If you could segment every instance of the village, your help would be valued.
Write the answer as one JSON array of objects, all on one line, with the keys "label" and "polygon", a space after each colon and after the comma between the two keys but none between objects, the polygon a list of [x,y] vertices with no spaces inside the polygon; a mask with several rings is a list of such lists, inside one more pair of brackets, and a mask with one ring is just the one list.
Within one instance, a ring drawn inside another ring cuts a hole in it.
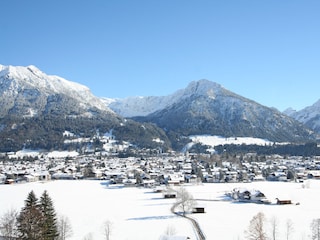
[{"label": "village", "polygon": [[[133,191],[141,191],[139,197],[147,198],[148,204],[143,206],[161,206],[162,210],[168,203],[173,204],[169,211],[177,217],[185,219],[192,224],[194,231],[199,239],[206,239],[206,234],[212,234],[205,225],[203,219],[212,218],[213,209],[216,204],[236,208],[240,203],[262,205],[275,205],[308,206],[302,198],[289,198],[278,189],[270,194],[270,187],[266,187],[267,182],[282,182],[275,185],[284,187],[283,183],[290,186],[298,184],[299,188],[309,189],[308,185],[311,179],[320,179],[320,157],[282,156],[278,155],[262,156],[251,153],[241,155],[211,154],[178,153],[174,152],[167,153],[143,151],[136,156],[126,157],[120,157],[120,154],[101,154],[101,152],[81,154],[74,152],[53,152],[37,154],[29,152],[29,156],[22,157],[21,153],[2,154],[0,162],[0,181],[4,188],[10,190],[10,186],[26,187],[35,183],[41,188],[55,186],[51,184],[85,187],[89,184],[95,188],[108,189],[103,195],[111,192],[117,196]],[[184,206],[180,201],[182,192],[187,189],[191,191],[190,199],[184,200],[192,202],[192,209],[180,209]],[[160,239],[189,239],[190,233],[181,232],[179,236],[174,235],[170,238],[165,234],[161,235]],[[144,214],[142,217],[124,218],[139,221],[146,218]],[[165,204],[151,203],[149,201],[166,201]],[[277,211],[284,211],[287,207],[283,207]],[[160,217],[151,216],[151,218],[161,219],[161,212]],[[58,193],[56,202],[60,202]],[[72,221],[77,222],[73,216]],[[229,192],[227,185],[230,185]],[[171,198],[176,198],[176,202]],[[240,209],[248,209],[244,207]]]},{"label": "village", "polygon": [[302,182],[307,179],[316,179],[320,178],[320,157],[316,157],[286,156],[275,155],[259,157],[252,153],[238,156],[226,157],[222,155],[212,154],[202,154],[180,153],[173,152],[169,153],[145,154],[138,157],[120,157],[116,155],[104,155],[92,153],[88,154],[71,154],[66,152],[63,154],[48,154],[43,153],[31,158],[16,158],[13,154],[11,157],[6,154],[2,154],[0,160],[0,184],[14,184],[28,182],[56,180],[62,179],[77,180],[85,179],[100,180],[104,180],[108,184],[113,184],[122,185],[125,187],[143,187],[152,188],[162,185],[180,185],[186,183],[194,184],[205,183],[215,183],[265,181],[291,181]]}]

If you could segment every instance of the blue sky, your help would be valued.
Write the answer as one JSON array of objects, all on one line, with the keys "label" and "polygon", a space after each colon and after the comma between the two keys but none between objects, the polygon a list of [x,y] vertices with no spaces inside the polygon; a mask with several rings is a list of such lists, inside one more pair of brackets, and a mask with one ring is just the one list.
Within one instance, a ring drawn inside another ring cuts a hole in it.
[{"label": "blue sky", "polygon": [[96,0],[89,1],[61,0],[50,1],[35,0],[1,0],[0,65],[35,65],[47,74],[56,75],[88,86],[95,95],[107,97],[150,96],[163,96],[185,87],[192,81],[204,78],[218,83],[236,93],[270,107],[275,107],[281,110],[291,107],[299,110],[314,103],[320,99],[320,0],[270,0],[266,1],[248,0]]}]

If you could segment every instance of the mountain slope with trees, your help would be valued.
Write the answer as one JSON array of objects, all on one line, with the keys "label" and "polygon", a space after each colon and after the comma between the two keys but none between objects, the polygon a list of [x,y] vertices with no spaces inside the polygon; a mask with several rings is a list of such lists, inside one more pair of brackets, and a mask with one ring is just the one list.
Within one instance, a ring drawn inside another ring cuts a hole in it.
[{"label": "mountain slope with trees", "polygon": [[218,84],[205,80],[199,80],[191,83],[184,91],[180,98],[165,108],[152,113],[146,116],[135,117],[132,119],[143,122],[151,122],[162,128],[167,132],[175,132],[183,136],[196,135],[218,135],[228,137],[253,137],[267,139],[271,141],[287,141],[291,142],[304,141],[312,138],[312,131],[305,127],[304,125],[274,109],[269,108],[227,90]]},{"label": "mountain slope with trees", "polygon": [[[62,150],[69,149],[78,150],[83,147],[83,143],[79,142],[65,144],[65,140],[70,139],[63,133],[67,131],[79,138],[97,139],[97,133],[102,134],[112,131],[118,141],[128,141],[134,146],[144,148],[155,148],[159,147],[166,149],[170,147],[170,143],[163,130],[157,127],[153,124],[143,124],[128,120],[118,115],[111,110],[102,102],[100,98],[94,96],[87,87],[73,82],[68,81],[60,77],[47,75],[34,66],[22,67],[4,66],[0,65],[0,152],[16,151],[26,148],[52,150]],[[161,139],[161,142],[152,141],[154,139]]]}]

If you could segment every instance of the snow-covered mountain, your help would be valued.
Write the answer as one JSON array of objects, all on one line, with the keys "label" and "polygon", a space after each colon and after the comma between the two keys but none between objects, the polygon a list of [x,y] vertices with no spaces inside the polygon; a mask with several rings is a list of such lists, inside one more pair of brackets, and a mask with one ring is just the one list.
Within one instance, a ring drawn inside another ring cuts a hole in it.
[{"label": "snow-covered mountain", "polygon": [[0,65],[0,116],[4,116],[9,113],[22,115],[26,117],[31,116],[40,115],[53,112],[66,115],[74,115],[91,116],[97,112],[112,112],[101,100],[100,98],[94,96],[87,87],[77,83],[69,81],[57,76],[50,76],[44,73],[34,66],[23,67],[21,66],[6,66]]},{"label": "snow-covered mountain", "polygon": [[[162,129],[158,128],[154,125],[145,123],[139,123],[132,120],[124,119],[108,108],[102,100],[91,93],[88,87],[67,80],[57,76],[51,76],[44,73],[34,66],[23,67],[19,66],[0,66],[0,151],[12,151],[19,150],[23,147],[29,148],[56,149],[78,149],[83,147],[83,144],[68,140],[71,138],[77,138],[98,139],[99,135],[112,131],[116,140],[129,142],[135,146],[148,147],[158,147],[167,148],[170,144],[168,139]],[[102,143],[96,140],[95,147],[101,147]],[[71,135],[64,135],[66,131],[72,133]],[[153,141],[153,139],[160,139],[160,142]]]},{"label": "snow-covered mountain", "polygon": [[129,97],[122,99],[103,99],[106,105],[110,108],[115,112],[124,117],[129,117],[146,116],[152,113],[163,109],[171,105],[187,96],[187,92],[183,89],[177,91],[173,94],[166,96],[155,96],[139,97],[141,96],[135,97]]},{"label": "snow-covered mountain", "polygon": [[292,109],[288,109],[284,111],[285,114],[291,117],[304,124],[311,129],[313,129],[315,132],[320,133],[320,100],[317,101],[317,102],[312,105],[305,108],[299,111],[296,111]]},{"label": "snow-covered mountain", "polygon": [[[200,80],[191,82],[189,86],[185,89],[179,90],[172,94],[165,96],[129,97],[122,99],[114,99],[106,98],[102,99],[108,107],[112,109],[115,112],[124,117],[131,117],[146,116],[157,111],[164,109],[177,102],[187,98],[194,93],[194,90],[200,86],[200,89],[197,89],[198,94],[207,94],[210,98],[214,97],[213,89],[217,89],[217,87],[222,87],[218,84],[204,79]],[[200,81],[200,85],[196,84]]]},{"label": "snow-covered mountain", "polygon": [[[188,141],[186,137],[192,135],[217,135],[225,137],[253,137],[265,139],[272,141],[304,141],[312,138],[312,132],[297,121],[285,115],[274,109],[269,108],[229,91],[218,84],[207,80],[192,81],[187,87],[167,96],[141,97],[132,97],[125,99],[102,99],[94,96],[86,86],[55,76],[47,75],[34,66],[22,67],[6,66],[0,65],[0,151],[8,151],[19,149],[23,147],[59,149],[83,147],[71,141],[64,141],[70,137],[63,135],[66,131],[71,133],[75,137],[83,137],[95,139],[97,135],[112,131],[117,140],[129,142],[135,146],[167,149],[171,147],[178,150]],[[95,141],[98,148],[101,142]]]},{"label": "snow-covered mountain", "polygon": [[144,122],[151,122],[164,129],[168,132],[175,132],[185,136],[202,134],[217,135],[228,137],[231,136],[254,137],[267,139],[273,141],[295,141],[310,138],[311,132],[298,122],[274,109],[266,107],[251,100],[236,94],[224,88],[217,83],[206,80],[193,81],[184,89],[178,91],[171,95],[162,97],[130,98],[123,100],[116,100],[108,105],[116,112],[125,116],[134,116],[133,119]]}]

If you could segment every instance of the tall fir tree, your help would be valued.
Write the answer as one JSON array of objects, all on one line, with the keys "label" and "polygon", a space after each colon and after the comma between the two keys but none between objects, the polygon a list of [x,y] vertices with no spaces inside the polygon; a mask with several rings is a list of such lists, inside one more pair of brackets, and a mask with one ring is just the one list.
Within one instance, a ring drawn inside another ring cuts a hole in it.
[{"label": "tall fir tree", "polygon": [[40,209],[42,213],[44,219],[42,223],[42,227],[43,235],[42,239],[45,240],[55,240],[59,236],[58,231],[58,227],[56,213],[53,204],[53,202],[49,195],[47,191],[44,191],[41,197],[40,198]]},{"label": "tall fir tree", "polygon": [[43,233],[41,225],[42,225],[43,220],[43,216],[38,204],[38,200],[34,192],[32,190],[28,195],[26,200],[25,201],[25,205],[22,209],[19,215],[17,220],[18,224],[19,236],[20,234],[19,239],[24,240],[38,240],[42,239]]}]

